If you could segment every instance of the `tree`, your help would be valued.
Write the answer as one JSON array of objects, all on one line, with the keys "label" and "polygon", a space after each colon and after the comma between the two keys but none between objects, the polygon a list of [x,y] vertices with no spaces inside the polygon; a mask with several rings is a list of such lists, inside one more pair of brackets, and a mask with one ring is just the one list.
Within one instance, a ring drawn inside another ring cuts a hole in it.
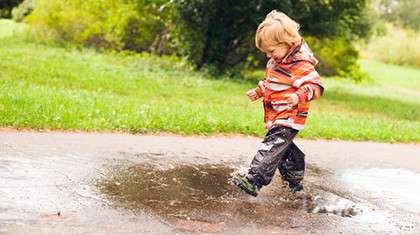
[{"label": "tree", "polygon": [[343,0],[334,0],[330,1],[316,0],[251,0],[247,1],[235,0],[180,0],[176,1],[178,7],[184,35],[181,41],[185,42],[189,52],[188,57],[200,68],[207,64],[216,67],[218,71],[223,72],[242,63],[249,57],[260,59],[253,43],[254,34],[258,25],[264,18],[267,13],[274,9],[282,11],[301,24],[302,33],[306,36],[312,36],[320,38],[325,37],[333,38],[340,37],[350,42],[352,39],[366,36],[369,29],[369,22],[365,14],[366,0],[357,0],[353,1]]},{"label": "tree", "polygon": [[11,17],[11,13],[12,9],[20,4],[24,0],[4,0],[0,1],[0,18],[2,17],[9,18]]},{"label": "tree", "polygon": [[379,3],[379,9],[381,12],[384,19],[398,24],[406,28],[410,28],[416,31],[420,31],[420,1],[416,0],[398,0],[400,1],[392,0],[381,0]]}]

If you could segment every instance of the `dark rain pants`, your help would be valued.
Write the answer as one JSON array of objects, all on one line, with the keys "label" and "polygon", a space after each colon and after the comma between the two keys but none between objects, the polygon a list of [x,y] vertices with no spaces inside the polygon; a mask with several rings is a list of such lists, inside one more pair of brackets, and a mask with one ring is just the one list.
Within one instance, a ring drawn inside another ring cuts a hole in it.
[{"label": "dark rain pants", "polygon": [[305,167],[304,153],[292,142],[298,131],[287,127],[278,126],[271,129],[267,133],[251,163],[247,178],[252,183],[260,188],[265,185],[268,185],[271,181],[277,168],[278,168],[283,179],[284,180],[292,184],[298,183],[303,179]]}]

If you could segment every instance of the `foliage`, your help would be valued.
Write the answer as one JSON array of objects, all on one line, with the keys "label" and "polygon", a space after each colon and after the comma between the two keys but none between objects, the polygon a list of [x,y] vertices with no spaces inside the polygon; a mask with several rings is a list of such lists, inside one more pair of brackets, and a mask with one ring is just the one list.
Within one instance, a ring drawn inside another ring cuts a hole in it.
[{"label": "foliage", "polygon": [[[332,38],[338,36],[343,37],[347,40],[353,40],[362,37],[366,37],[369,33],[372,22],[369,20],[368,9],[368,0],[362,0],[353,1],[343,0],[335,0],[333,1],[290,1],[291,7],[284,12],[288,14],[294,19],[301,24],[301,28],[304,35],[313,36],[320,38],[325,37]],[[273,1],[277,3],[271,5],[272,8],[278,8],[282,10],[282,4],[278,3],[280,1]]]},{"label": "foliage", "polygon": [[36,7],[33,12],[28,18],[28,22],[32,24],[39,32],[50,35],[60,40],[77,42],[86,45],[92,45],[108,47],[121,50],[122,44],[121,36],[122,32],[121,25],[125,24],[129,17],[133,14],[130,7],[121,0],[100,2],[92,0],[85,1],[81,0],[62,1],[58,0],[38,0]]},{"label": "foliage", "polygon": [[109,48],[117,50],[150,51],[162,52],[166,49],[161,40],[168,36],[165,27],[165,14],[163,4],[167,1],[133,0],[112,0],[106,1],[86,0],[70,0],[66,1],[56,0],[37,0],[37,4],[34,11],[27,20],[32,25],[40,32],[44,35],[49,35],[59,40],[76,42],[77,43],[98,48]]},{"label": "foliage", "polygon": [[416,0],[380,0],[377,4],[377,9],[381,14],[386,21],[395,23],[406,28],[412,29],[416,31],[420,31],[420,1]]},{"label": "foliage", "polygon": [[11,17],[11,13],[12,9],[20,4],[23,0],[1,0],[0,3],[0,18],[9,18]]},{"label": "foliage", "polygon": [[306,40],[309,45],[314,52],[319,61],[318,69],[323,75],[332,76],[337,74],[343,77],[350,77],[357,81],[361,81],[366,75],[361,72],[359,67],[357,63],[358,57],[358,52],[349,41],[342,37],[332,39],[328,38],[323,38],[321,39],[313,37],[307,37]]},{"label": "foliage", "polygon": [[369,42],[362,46],[362,55],[366,58],[374,59],[382,61],[386,63],[411,66],[416,67],[420,67],[420,47],[417,45],[420,45],[420,32],[411,31],[407,29],[406,30],[387,24],[387,33],[383,35],[379,35],[372,38]]},{"label": "foliage", "polygon": [[[256,65],[261,66],[265,58],[254,47],[254,36],[255,30],[267,13],[273,9],[278,9],[284,12],[301,24],[304,35],[309,36],[345,39],[347,43],[356,38],[367,36],[370,24],[365,13],[366,0],[352,1],[339,0],[335,1],[290,1],[286,0],[248,1],[230,0],[232,1],[214,0],[207,1],[197,0],[179,0],[177,2],[185,35],[182,40],[186,45],[189,58],[200,68],[207,64],[216,67],[215,71],[225,72],[229,70],[236,69],[240,66],[245,67]],[[337,74],[338,68],[328,70],[328,72]],[[354,65],[354,57],[345,64]]]},{"label": "foliage", "polygon": [[170,32],[173,31],[176,24],[174,21],[175,14],[173,6],[168,0],[132,0],[132,2],[135,7],[136,17],[131,17],[124,29],[124,35],[123,39],[124,43],[124,49],[132,50],[138,52],[147,51],[162,55],[163,54],[169,54],[173,52],[173,46]]},{"label": "foliage", "polygon": [[[231,0],[227,1],[219,0],[112,0],[100,2],[93,0],[69,0],[65,1],[55,0],[38,0],[39,3],[27,21],[36,26],[39,31],[64,41],[70,41],[89,46],[111,48],[117,50],[128,50],[153,52],[159,54],[175,54],[179,56],[186,57],[199,68],[204,68],[214,75],[227,74],[234,75],[244,69],[264,66],[266,57],[254,47],[254,31],[267,13],[273,9],[281,10],[296,20],[301,24],[302,33],[306,36],[344,40],[348,43],[357,38],[367,36],[370,25],[365,12],[366,0],[349,1],[345,0],[325,1],[302,1],[280,0],[252,1]],[[328,70],[328,73],[339,74],[339,70],[346,71],[352,68],[340,68]],[[349,61],[342,64],[348,65],[355,64],[353,58]]]},{"label": "foliage", "polygon": [[[260,102],[249,102],[244,93],[256,84],[243,81],[238,82],[227,79],[209,79],[203,73],[194,71],[180,59],[173,57],[123,52],[119,53],[111,52],[100,53],[91,49],[60,48],[25,41],[16,36],[0,38],[1,69],[0,78],[0,127],[98,131],[155,132],[167,132],[186,134],[238,133],[262,136],[265,132],[262,126],[262,108]],[[365,61],[362,65],[364,69],[368,68],[371,75],[374,79],[374,84],[356,84],[342,80],[324,79],[326,89],[325,96],[313,102],[306,129],[298,134],[303,138],[314,138],[369,140],[395,142],[420,142],[420,110],[419,87],[420,70],[410,69]],[[0,26],[10,27],[12,24],[4,24],[0,22]],[[14,31],[10,29],[0,31]]]},{"label": "foliage", "polygon": [[253,47],[252,42],[253,32],[256,28],[257,21],[256,6],[255,1],[247,1],[245,2],[237,0],[230,1],[214,0],[209,1],[193,0],[182,0],[177,2],[183,29],[182,41],[186,43],[188,57],[200,68],[206,64],[211,65],[222,71],[243,61],[247,56],[249,49]]},{"label": "foliage", "polygon": [[35,6],[35,0],[24,0],[24,1],[12,10],[12,18],[17,22],[22,22],[24,18],[32,12]]}]

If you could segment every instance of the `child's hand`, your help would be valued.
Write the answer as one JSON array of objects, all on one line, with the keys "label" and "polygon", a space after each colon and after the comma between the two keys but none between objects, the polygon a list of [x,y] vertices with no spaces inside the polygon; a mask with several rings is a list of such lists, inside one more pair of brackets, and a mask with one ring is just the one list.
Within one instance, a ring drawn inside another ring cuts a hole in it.
[{"label": "child's hand", "polygon": [[265,121],[264,127],[268,130],[270,130],[272,128],[273,124],[273,122],[271,121],[267,121],[266,123]]},{"label": "child's hand", "polygon": [[260,97],[255,90],[256,89],[252,89],[248,91],[247,90],[246,94],[252,102],[253,101],[254,101],[260,98]]},{"label": "child's hand", "polygon": [[284,96],[285,98],[285,99],[290,106],[294,106],[298,104],[299,100],[299,98],[297,94],[295,93],[290,93],[292,94],[288,94]]},{"label": "child's hand", "polygon": [[265,92],[264,82],[263,81],[259,81],[258,85],[256,89],[259,89],[260,90],[262,94],[259,95],[263,96]]}]

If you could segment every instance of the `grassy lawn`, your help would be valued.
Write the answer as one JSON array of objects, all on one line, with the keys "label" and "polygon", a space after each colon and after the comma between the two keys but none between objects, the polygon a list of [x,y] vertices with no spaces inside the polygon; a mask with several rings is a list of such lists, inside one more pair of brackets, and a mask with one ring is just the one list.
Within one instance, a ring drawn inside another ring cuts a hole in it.
[{"label": "grassy lawn", "polygon": [[[86,49],[82,50],[56,47],[31,42],[10,32],[17,26],[3,20],[0,25],[0,126],[22,128],[80,130],[114,130],[138,133],[163,131],[184,134],[238,133],[254,135],[264,135],[261,102],[250,103],[244,95],[245,91],[253,87],[252,83],[210,78],[202,73],[192,71],[183,61],[169,57],[158,57],[146,54],[132,55],[125,53],[101,53]],[[372,61],[361,61],[362,68],[372,76],[374,82],[367,82],[358,85],[348,82],[325,78],[326,92],[324,97],[314,102],[306,129],[298,135],[305,138],[318,138],[396,142],[420,142],[420,70],[386,65]]]}]

